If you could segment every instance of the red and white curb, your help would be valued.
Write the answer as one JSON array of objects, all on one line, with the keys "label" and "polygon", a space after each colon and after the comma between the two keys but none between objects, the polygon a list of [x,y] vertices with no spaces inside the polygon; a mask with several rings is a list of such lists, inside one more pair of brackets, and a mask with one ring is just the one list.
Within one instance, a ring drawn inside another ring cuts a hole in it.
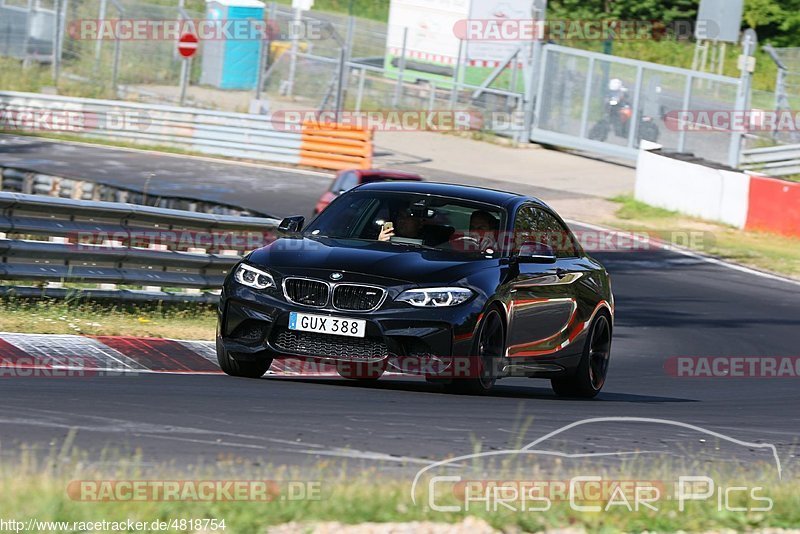
[{"label": "red and white curb", "polygon": [[[30,376],[31,373],[20,373],[19,370],[64,370],[103,374],[159,373],[205,375],[222,374],[217,363],[215,343],[210,341],[195,341],[117,336],[96,336],[0,333],[0,376],[13,375],[15,371],[21,376]],[[269,374],[288,376],[338,376],[334,367],[310,365],[298,360],[281,360],[273,362]]]}]

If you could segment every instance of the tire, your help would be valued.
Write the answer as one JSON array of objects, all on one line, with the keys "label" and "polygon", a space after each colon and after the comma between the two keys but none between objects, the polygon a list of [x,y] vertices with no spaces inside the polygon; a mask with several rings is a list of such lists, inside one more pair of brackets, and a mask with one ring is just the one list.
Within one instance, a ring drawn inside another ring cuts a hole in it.
[{"label": "tire", "polygon": [[373,382],[379,380],[386,370],[386,360],[375,362],[347,362],[341,361],[337,363],[337,372],[342,378],[367,382]]},{"label": "tire", "polygon": [[227,350],[225,350],[219,338],[217,338],[216,348],[218,363],[223,372],[230,376],[255,379],[263,376],[269,369],[273,360],[272,358],[261,359],[253,361],[240,361],[233,358]]},{"label": "tire", "polygon": [[611,350],[612,332],[608,316],[600,313],[593,322],[586,341],[581,359],[575,374],[569,377],[550,380],[553,390],[559,396],[585,398],[594,398],[599,394],[605,384],[609,363]]},{"label": "tire", "polygon": [[610,131],[610,127],[607,121],[603,120],[593,126],[590,130],[588,135],[589,139],[604,142],[606,141],[609,135]]},{"label": "tire", "polygon": [[474,362],[479,365],[477,378],[465,378],[455,377],[444,386],[450,392],[462,394],[482,395],[490,392],[497,381],[497,365],[505,355],[505,328],[501,317],[497,310],[493,309],[486,314],[480,327],[477,341],[473,349],[473,358],[470,358],[470,365]]},{"label": "tire", "polygon": [[639,134],[641,139],[651,142],[657,142],[660,134],[659,130],[657,126],[651,122],[642,122],[640,126],[640,130]]}]

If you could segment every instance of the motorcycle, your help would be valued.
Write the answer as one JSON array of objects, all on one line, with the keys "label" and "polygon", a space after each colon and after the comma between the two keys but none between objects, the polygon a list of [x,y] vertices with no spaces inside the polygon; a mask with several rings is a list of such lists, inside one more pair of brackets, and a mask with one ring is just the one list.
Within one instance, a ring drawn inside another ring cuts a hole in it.
[{"label": "motorcycle", "polygon": [[[623,86],[619,80],[612,80],[609,85],[609,91],[605,98],[605,117],[591,128],[589,135],[589,139],[605,142],[612,131],[617,137],[628,138],[633,114],[633,109],[629,98],[628,89]],[[638,130],[639,138],[656,143],[661,132],[652,117],[644,116],[640,121]]]}]

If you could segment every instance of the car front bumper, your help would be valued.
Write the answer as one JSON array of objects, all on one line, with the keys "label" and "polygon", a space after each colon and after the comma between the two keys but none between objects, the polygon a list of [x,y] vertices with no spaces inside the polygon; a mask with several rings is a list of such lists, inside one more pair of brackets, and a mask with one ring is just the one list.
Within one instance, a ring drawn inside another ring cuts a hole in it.
[{"label": "car front bumper", "polygon": [[[225,286],[220,302],[219,315],[218,338],[225,350],[235,359],[248,360],[264,358],[296,358],[326,363],[386,361],[390,369],[413,374],[436,374],[446,371],[455,359],[473,354],[473,340],[482,310],[483,304],[478,298],[459,306],[444,308],[419,308],[393,302],[390,298],[376,311],[366,313],[312,308],[289,303],[281,295],[258,292],[236,284]],[[290,312],[295,312],[351,319],[362,319],[366,321],[365,338],[301,332],[288,330]]]}]

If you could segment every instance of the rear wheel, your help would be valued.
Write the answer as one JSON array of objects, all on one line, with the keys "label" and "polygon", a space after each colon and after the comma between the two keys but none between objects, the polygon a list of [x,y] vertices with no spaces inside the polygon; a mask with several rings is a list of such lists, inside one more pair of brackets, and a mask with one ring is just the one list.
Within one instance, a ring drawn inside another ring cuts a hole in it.
[{"label": "rear wheel", "polygon": [[259,378],[263,376],[271,366],[272,358],[260,359],[252,361],[242,361],[234,359],[228,351],[223,346],[219,337],[216,344],[216,349],[218,362],[222,371],[231,376],[247,378]]},{"label": "rear wheel", "polygon": [[589,139],[594,140],[605,142],[609,136],[610,130],[610,125],[606,120],[602,120],[593,126],[590,130],[588,135]]},{"label": "rear wheel", "polygon": [[589,332],[582,356],[575,375],[565,378],[553,379],[550,384],[557,395],[584,398],[594,398],[601,390],[605,382],[609,365],[612,335],[610,323],[608,317],[604,314],[600,314],[593,322]]},{"label": "rear wheel", "polygon": [[497,367],[505,354],[505,332],[503,322],[497,310],[491,310],[486,315],[481,326],[474,352],[474,356],[470,360],[470,365],[477,365],[477,376],[472,379],[473,371],[469,372],[470,378],[454,377],[446,386],[451,392],[473,394],[487,394],[494,386],[497,379]]},{"label": "rear wheel", "polygon": [[659,130],[657,126],[651,122],[641,122],[639,134],[641,139],[652,142],[657,142],[659,137]]}]

